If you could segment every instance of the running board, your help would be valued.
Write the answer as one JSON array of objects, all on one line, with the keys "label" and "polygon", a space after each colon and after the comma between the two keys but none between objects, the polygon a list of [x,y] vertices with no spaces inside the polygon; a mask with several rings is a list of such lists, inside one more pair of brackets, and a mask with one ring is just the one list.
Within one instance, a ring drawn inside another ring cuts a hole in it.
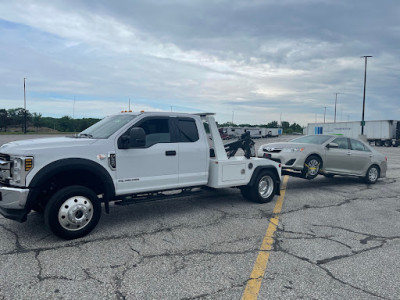
[{"label": "running board", "polygon": [[197,196],[203,194],[205,191],[199,188],[195,188],[195,190],[189,189],[184,189],[179,192],[175,193],[172,191],[141,194],[130,195],[122,198],[114,202],[115,205],[125,206],[135,204],[158,201],[166,200],[170,200],[177,199],[190,196]]}]

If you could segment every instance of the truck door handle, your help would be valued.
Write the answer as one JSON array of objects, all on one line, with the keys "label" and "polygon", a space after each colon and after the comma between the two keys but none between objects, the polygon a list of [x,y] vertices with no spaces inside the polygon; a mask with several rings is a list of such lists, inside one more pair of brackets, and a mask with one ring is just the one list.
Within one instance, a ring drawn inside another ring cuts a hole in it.
[{"label": "truck door handle", "polygon": [[176,156],[176,151],[172,150],[170,151],[166,151],[165,154],[167,156]]}]

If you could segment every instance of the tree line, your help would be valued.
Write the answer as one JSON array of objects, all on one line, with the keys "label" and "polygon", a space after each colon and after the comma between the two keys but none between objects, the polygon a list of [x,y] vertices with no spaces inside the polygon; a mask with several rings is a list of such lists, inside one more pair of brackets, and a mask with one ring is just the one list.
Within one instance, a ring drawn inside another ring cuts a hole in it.
[{"label": "tree line", "polygon": [[[39,131],[39,128],[49,128],[61,132],[81,132],[101,119],[89,118],[75,119],[68,116],[64,116],[61,118],[43,117],[40,113],[31,113],[26,109],[27,126],[30,131]],[[14,131],[17,129],[24,131],[25,110],[22,108],[17,108],[13,109],[0,109],[0,131],[6,132],[11,130]],[[296,123],[291,124],[283,120],[281,125],[276,121],[269,122],[271,123],[257,125],[245,124],[235,124],[231,122],[227,122],[222,124],[218,124],[218,127],[250,127],[273,128],[282,127],[284,134],[303,133],[303,127]]]},{"label": "tree line", "polygon": [[303,128],[300,124],[294,123],[290,124],[290,123],[286,121],[282,121],[280,127],[278,121],[272,121],[272,122],[265,124],[256,125],[244,124],[235,124],[231,122],[227,122],[222,124],[218,124],[218,127],[250,127],[271,128],[282,128],[284,134],[301,133],[303,133]]},{"label": "tree line", "polygon": [[63,116],[62,118],[44,117],[39,113],[32,113],[22,108],[17,108],[13,109],[0,109],[0,131],[6,132],[11,130],[14,131],[21,129],[21,131],[24,131],[25,117],[26,112],[26,119],[28,131],[39,131],[40,128],[49,128],[61,132],[78,132],[82,131],[100,120],[101,119],[91,118],[74,119],[68,116]]}]

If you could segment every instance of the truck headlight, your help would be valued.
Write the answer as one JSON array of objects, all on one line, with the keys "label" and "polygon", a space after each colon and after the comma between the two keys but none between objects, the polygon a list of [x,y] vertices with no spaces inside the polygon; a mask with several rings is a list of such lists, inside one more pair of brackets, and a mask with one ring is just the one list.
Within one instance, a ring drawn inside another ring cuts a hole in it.
[{"label": "truck headlight", "polygon": [[296,152],[303,152],[304,150],[304,148],[284,148],[283,147],[282,152],[293,152],[291,153]]},{"label": "truck headlight", "polygon": [[26,176],[33,167],[33,157],[14,157],[10,159],[12,160],[11,174],[10,183],[12,185],[25,185],[25,180]]},{"label": "truck headlight", "polygon": [[21,182],[21,178],[22,164],[23,164],[22,159],[18,158],[14,158],[13,160],[11,176],[12,176],[12,178],[11,182],[17,184]]}]

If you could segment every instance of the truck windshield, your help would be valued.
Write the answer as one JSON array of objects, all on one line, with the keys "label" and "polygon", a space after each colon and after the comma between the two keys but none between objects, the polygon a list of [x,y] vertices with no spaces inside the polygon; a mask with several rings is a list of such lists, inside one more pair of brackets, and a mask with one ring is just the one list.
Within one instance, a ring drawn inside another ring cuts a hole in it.
[{"label": "truck windshield", "polygon": [[299,143],[316,144],[322,144],[331,138],[332,138],[332,136],[322,135],[309,135],[307,136],[301,137],[291,140],[291,142]]},{"label": "truck windshield", "polygon": [[100,121],[78,134],[77,137],[85,137],[97,139],[106,139],[132,120],[138,116],[133,114],[122,114],[118,115],[114,115],[106,117]]}]

